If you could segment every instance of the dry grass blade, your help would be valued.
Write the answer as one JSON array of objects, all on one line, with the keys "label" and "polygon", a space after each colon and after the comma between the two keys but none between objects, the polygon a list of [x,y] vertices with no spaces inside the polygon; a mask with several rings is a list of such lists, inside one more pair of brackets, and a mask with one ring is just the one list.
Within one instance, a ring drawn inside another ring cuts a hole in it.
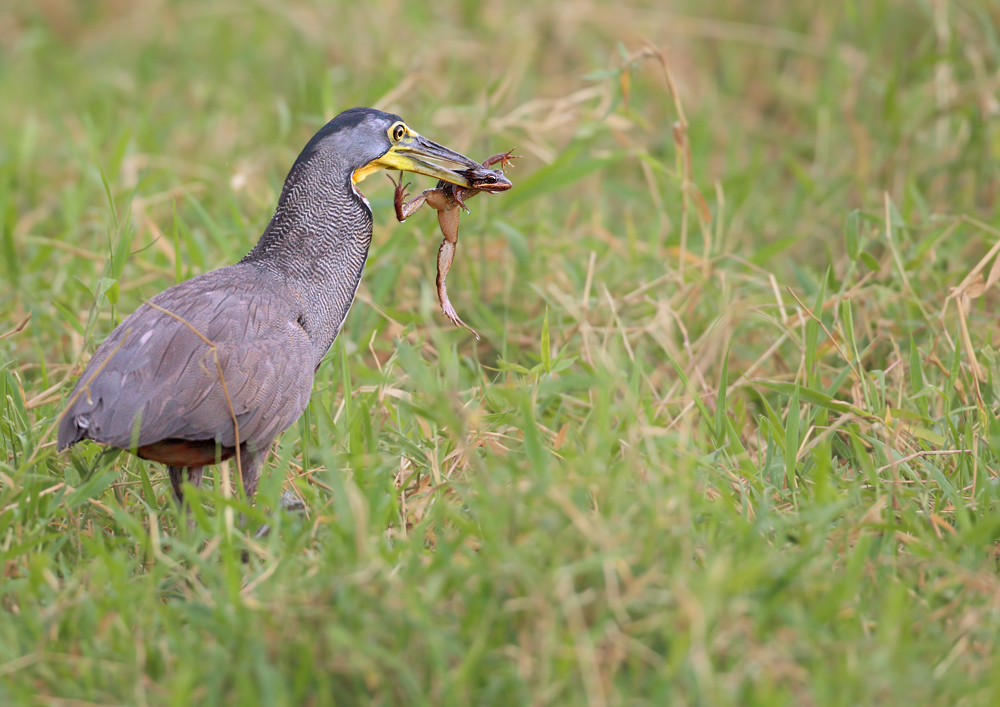
[{"label": "dry grass blade", "polygon": [[30,321],[32,316],[30,311],[26,318],[22,321],[14,328],[0,335],[0,340],[2,340],[12,336],[24,330]]}]

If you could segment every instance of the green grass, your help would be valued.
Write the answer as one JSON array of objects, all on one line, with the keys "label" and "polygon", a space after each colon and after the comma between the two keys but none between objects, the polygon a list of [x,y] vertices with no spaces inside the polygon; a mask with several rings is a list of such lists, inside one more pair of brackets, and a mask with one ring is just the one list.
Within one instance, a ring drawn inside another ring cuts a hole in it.
[{"label": "green grass", "polygon": [[[9,705],[368,704],[445,705],[996,705],[1000,699],[996,636],[1000,628],[1000,363],[994,247],[1000,240],[1000,10],[986,0],[798,2],[743,0],[665,3],[379,3],[272,2],[68,3],[38,0],[0,9],[0,335],[32,316],[23,330],[0,340],[0,702]],[[376,212],[374,243],[356,306],[317,377],[308,413],[282,437],[254,508],[222,494],[216,471],[194,498],[195,527],[177,517],[161,467],[82,444],[74,454],[56,453],[52,428],[83,362],[122,316],[173,282],[238,260],[266,225],[285,174],[307,137],[342,108],[372,104],[401,113],[416,130],[476,158],[517,147],[513,192],[471,201],[450,281],[452,303],[484,341],[446,323],[432,295],[438,224],[430,213],[396,224],[388,179],[376,174],[362,185]],[[258,544],[230,526],[228,508],[262,523],[288,483],[307,501],[309,517],[277,516],[275,532]],[[649,41],[664,49],[688,126],[676,134],[677,107],[655,57],[624,61]]]}]

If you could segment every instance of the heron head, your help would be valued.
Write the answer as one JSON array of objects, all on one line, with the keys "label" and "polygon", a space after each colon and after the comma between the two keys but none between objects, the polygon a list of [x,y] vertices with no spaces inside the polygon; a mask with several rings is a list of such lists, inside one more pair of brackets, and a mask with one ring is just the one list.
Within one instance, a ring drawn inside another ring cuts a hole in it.
[{"label": "heron head", "polygon": [[326,125],[313,139],[317,151],[332,146],[352,168],[352,182],[357,183],[379,169],[398,170],[421,174],[465,187],[470,186],[470,180],[462,171],[481,167],[477,163],[463,155],[424,137],[408,126],[399,116],[369,108],[354,108],[341,113]]}]

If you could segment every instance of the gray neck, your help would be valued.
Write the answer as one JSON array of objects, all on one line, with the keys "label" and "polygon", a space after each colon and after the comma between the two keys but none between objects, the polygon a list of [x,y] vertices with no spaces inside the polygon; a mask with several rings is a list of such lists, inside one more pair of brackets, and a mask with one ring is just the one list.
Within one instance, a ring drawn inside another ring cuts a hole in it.
[{"label": "gray neck", "polygon": [[373,222],[370,208],[353,186],[351,179],[353,170],[326,153],[300,157],[287,177],[274,215],[256,246],[239,262],[253,265],[281,278],[306,304],[299,321],[313,342],[317,366],[336,338],[349,311],[362,275],[372,236]]}]

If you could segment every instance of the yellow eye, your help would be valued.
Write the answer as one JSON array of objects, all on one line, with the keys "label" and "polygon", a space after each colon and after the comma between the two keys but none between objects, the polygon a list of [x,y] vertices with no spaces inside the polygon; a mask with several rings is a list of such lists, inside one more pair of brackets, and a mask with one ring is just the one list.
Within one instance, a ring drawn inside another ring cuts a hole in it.
[{"label": "yellow eye", "polygon": [[395,125],[392,129],[391,133],[393,141],[397,141],[397,142],[403,138],[405,134],[405,128],[403,124],[400,123]]}]

